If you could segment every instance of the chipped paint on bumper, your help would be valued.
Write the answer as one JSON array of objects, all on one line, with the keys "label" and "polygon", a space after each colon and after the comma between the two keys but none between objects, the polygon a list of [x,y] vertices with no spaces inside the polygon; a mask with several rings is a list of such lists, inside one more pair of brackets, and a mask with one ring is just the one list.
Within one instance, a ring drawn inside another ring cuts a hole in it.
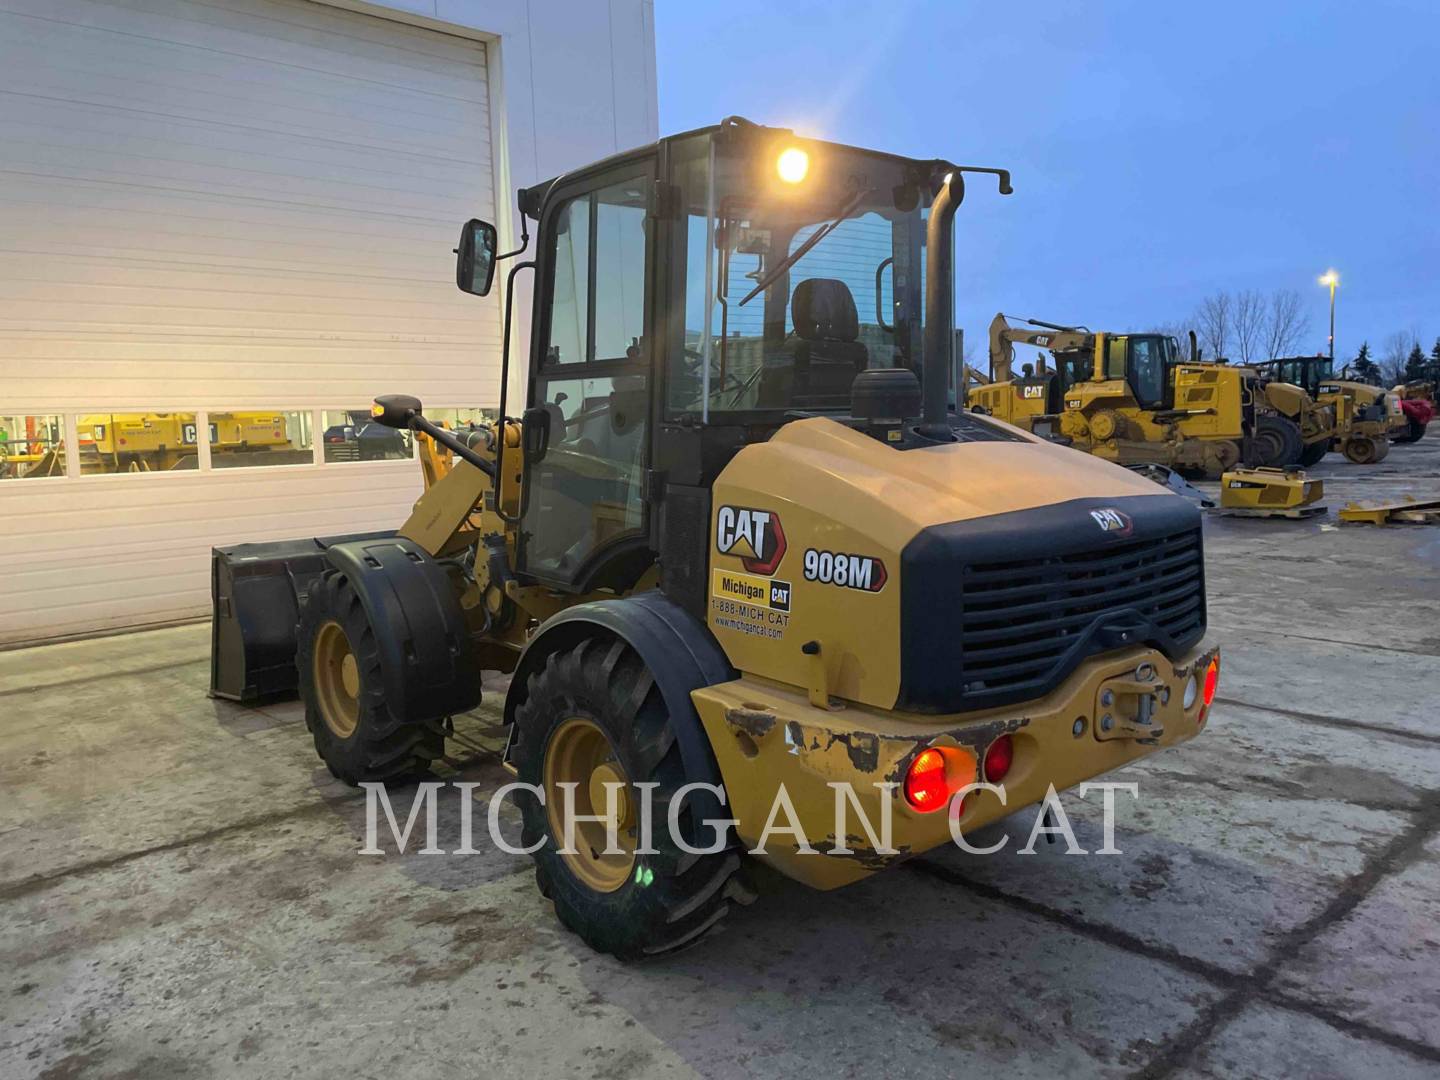
[{"label": "chipped paint on bumper", "polygon": [[[1190,709],[1183,708],[1184,687],[1193,674],[1199,681],[1216,649],[1203,642],[1176,663],[1152,648],[1135,648],[1091,661],[1046,697],[1021,705],[968,714],[939,716],[880,711],[847,703],[827,710],[811,707],[805,690],[748,676],[695,691],[692,695],[719,764],[738,835],[748,850],[754,848],[769,819],[779,786],[784,784],[807,842],[819,854],[805,854],[791,833],[772,834],[761,858],[786,875],[823,890],[844,885],[951,840],[946,812],[918,813],[901,794],[905,773],[915,756],[931,745],[958,747],[982,762],[986,748],[1001,734],[1013,736],[1015,758],[1005,781],[1006,802],[987,790],[969,794],[958,824],[967,833],[1042,800],[1051,783],[1061,791],[1196,735],[1205,726],[1199,693]],[[867,818],[879,832],[884,802],[890,803],[893,854],[875,850],[849,805],[843,845],[836,839],[836,792],[831,783],[850,783]],[[1107,711],[1114,717],[1110,731],[1101,731],[1100,721]]]}]

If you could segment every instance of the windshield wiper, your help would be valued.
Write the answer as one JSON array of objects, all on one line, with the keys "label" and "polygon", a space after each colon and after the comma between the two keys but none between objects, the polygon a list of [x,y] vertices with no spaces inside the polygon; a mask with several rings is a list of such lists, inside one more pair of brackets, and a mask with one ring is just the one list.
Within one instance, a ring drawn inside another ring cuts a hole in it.
[{"label": "windshield wiper", "polygon": [[875,189],[861,189],[839,210],[833,218],[815,232],[798,248],[783,260],[768,274],[741,300],[737,306],[743,306],[766,289],[785,272],[841,224],[868,197],[873,193]]}]

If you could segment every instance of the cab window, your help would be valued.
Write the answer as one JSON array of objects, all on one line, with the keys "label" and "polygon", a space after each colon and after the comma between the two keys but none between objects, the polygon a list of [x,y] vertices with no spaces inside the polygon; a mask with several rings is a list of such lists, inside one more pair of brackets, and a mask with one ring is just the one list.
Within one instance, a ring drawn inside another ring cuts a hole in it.
[{"label": "cab window", "polygon": [[1143,407],[1150,408],[1160,407],[1164,403],[1167,377],[1166,357],[1160,338],[1145,336],[1129,338],[1129,379],[1138,403]]}]

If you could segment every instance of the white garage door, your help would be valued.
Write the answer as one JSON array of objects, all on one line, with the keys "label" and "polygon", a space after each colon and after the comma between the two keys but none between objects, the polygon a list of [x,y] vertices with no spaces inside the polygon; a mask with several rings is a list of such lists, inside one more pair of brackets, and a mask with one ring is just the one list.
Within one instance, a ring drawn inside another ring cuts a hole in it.
[{"label": "white garage door", "polygon": [[180,618],[208,611],[208,551],[215,544],[392,527],[419,491],[418,467],[385,431],[366,428],[360,411],[377,392],[415,392],[431,407],[490,408],[498,395],[498,303],[465,298],[454,289],[451,249],[463,219],[495,216],[486,56],[482,43],[300,0],[0,0],[0,644]]}]

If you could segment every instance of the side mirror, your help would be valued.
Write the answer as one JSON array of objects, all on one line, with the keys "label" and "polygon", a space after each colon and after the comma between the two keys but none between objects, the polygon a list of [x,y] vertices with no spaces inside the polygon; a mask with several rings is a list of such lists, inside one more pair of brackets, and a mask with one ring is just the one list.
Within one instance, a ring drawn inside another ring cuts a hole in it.
[{"label": "side mirror", "polygon": [[551,413],[548,408],[542,406],[526,409],[522,417],[522,428],[521,437],[524,460],[527,465],[533,465],[543,460],[547,452],[551,433]]},{"label": "side mirror", "polygon": [[419,399],[408,395],[384,395],[374,399],[371,409],[371,416],[374,421],[386,427],[396,429],[411,429],[415,417],[422,415],[422,405]]},{"label": "side mirror", "polygon": [[477,219],[473,219],[464,224],[457,249],[456,278],[457,287],[464,292],[479,296],[486,296],[492,287],[495,267],[497,243],[497,234],[494,224]]}]

